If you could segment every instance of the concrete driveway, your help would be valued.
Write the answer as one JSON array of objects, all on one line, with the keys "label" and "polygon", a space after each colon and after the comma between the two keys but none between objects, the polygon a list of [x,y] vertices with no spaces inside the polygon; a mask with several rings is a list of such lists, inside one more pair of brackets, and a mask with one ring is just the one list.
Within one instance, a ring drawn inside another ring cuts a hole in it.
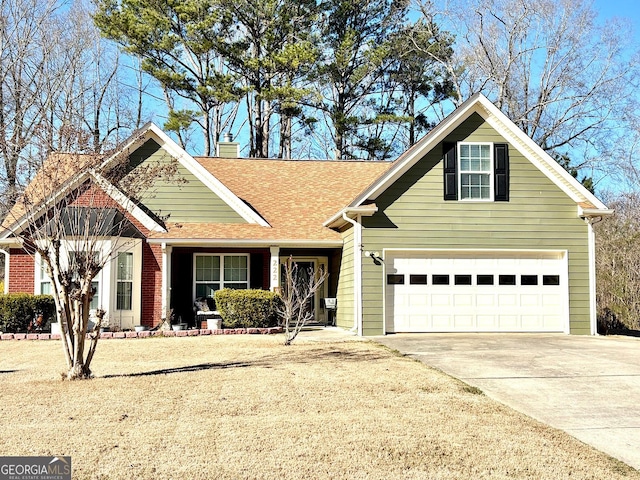
[{"label": "concrete driveway", "polygon": [[376,341],[417,359],[481,389],[486,395],[547,424],[565,431],[582,441],[640,470],[640,339],[623,337],[594,337],[551,334],[394,334],[375,337]]}]

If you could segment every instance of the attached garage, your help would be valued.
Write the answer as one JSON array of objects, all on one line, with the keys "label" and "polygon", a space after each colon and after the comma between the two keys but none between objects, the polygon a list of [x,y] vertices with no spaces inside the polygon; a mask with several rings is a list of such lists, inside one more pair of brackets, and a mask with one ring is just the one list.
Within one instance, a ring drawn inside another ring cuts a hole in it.
[{"label": "attached garage", "polygon": [[385,289],[385,329],[387,333],[398,332],[569,332],[567,252],[565,251],[486,251],[482,252],[454,251],[386,251],[384,279]]}]

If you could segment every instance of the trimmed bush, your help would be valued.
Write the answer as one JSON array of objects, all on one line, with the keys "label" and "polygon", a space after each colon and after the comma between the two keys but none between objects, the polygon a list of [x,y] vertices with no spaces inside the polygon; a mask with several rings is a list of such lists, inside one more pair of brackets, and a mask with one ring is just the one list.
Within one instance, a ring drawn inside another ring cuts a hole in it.
[{"label": "trimmed bush", "polygon": [[264,290],[242,290],[224,289],[215,292],[215,297],[216,307],[220,314],[225,328],[263,328],[277,325],[278,311],[282,303],[281,297],[276,293]]},{"label": "trimmed bush", "polygon": [[34,319],[38,313],[42,313],[44,320],[43,327],[47,328],[56,317],[56,310],[55,303],[52,296],[48,295],[34,295],[23,293],[0,295],[0,331],[11,333],[26,333],[30,321]]}]

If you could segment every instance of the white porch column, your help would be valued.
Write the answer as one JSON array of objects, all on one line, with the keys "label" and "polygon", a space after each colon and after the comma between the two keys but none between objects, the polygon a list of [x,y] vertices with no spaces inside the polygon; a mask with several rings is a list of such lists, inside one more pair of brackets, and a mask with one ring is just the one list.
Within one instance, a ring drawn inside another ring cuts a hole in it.
[{"label": "white porch column", "polygon": [[271,256],[270,263],[270,290],[273,291],[280,287],[279,260],[279,250],[280,250],[278,246],[271,246],[270,249]]},{"label": "white porch column", "polygon": [[162,316],[163,320],[167,318],[169,307],[170,290],[171,266],[170,258],[171,258],[172,247],[163,242],[161,245],[162,251],[162,277],[161,294]]},{"label": "white porch column", "polygon": [[9,294],[10,266],[10,259],[9,248],[5,249],[0,249],[0,253],[5,256],[4,273],[4,289],[3,294]]}]

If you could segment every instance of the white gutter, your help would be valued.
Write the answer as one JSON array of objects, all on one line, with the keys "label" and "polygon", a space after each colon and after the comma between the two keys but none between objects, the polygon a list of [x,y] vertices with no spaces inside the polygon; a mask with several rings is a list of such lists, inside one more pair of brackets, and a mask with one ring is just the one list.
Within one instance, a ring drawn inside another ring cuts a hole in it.
[{"label": "white gutter", "polygon": [[353,247],[354,263],[354,327],[350,330],[354,332],[357,331],[358,336],[362,336],[362,313],[361,309],[362,301],[362,293],[361,289],[362,279],[362,268],[361,245],[361,225],[359,222],[360,218],[359,214],[356,221],[347,216],[347,212],[345,210],[342,214],[342,219],[351,224],[354,228],[354,243]]},{"label": "white gutter", "polygon": [[584,209],[581,207],[579,207],[578,212],[578,216],[583,217],[581,218],[588,217],[601,217],[613,215],[616,212],[612,209],[595,209],[597,208]]},{"label": "white gutter", "polygon": [[378,207],[374,204],[370,204],[372,205],[367,205],[355,207],[348,207],[343,209],[335,214],[323,223],[323,227],[334,228],[340,225],[336,223],[339,219],[344,219],[344,214],[354,214],[362,216],[371,216],[378,212]]},{"label": "white gutter", "polygon": [[278,245],[280,248],[287,247],[308,247],[331,248],[338,248],[343,246],[342,240],[319,240],[315,241],[295,240],[262,239],[250,240],[242,240],[229,238],[227,239],[208,239],[186,238],[166,238],[152,237],[147,239],[147,243],[152,244],[161,244],[166,243],[175,246],[227,246],[231,245],[234,247],[262,247],[269,248],[274,245]]}]

